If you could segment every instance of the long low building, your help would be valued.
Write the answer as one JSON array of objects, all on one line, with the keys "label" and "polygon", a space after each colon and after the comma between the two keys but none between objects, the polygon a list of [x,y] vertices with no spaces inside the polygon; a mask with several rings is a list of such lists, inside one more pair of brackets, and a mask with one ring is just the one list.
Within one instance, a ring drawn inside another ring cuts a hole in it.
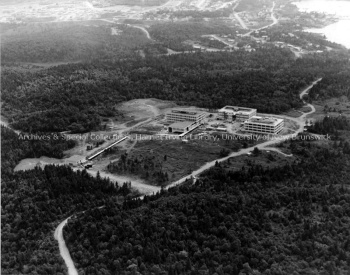
[{"label": "long low building", "polygon": [[181,109],[173,109],[171,112],[166,114],[166,118],[168,122],[177,122],[190,121],[194,121],[199,124],[202,124],[206,114],[203,112],[190,111]]},{"label": "long low building", "polygon": [[255,116],[250,119],[251,120],[246,120],[244,123],[244,129],[246,132],[262,134],[277,134],[283,130],[284,124],[284,120],[279,118],[267,117],[263,117]]},{"label": "long low building", "polygon": [[235,120],[239,121],[243,121],[247,120],[251,118],[257,114],[257,109],[248,108],[235,106],[226,106],[218,110],[219,114],[219,117],[224,120],[228,120],[231,121]]},{"label": "long low building", "polygon": [[189,131],[195,128],[199,125],[197,122],[191,121],[185,121],[181,122],[177,122],[172,124],[168,126],[168,132],[171,133],[184,133]]}]

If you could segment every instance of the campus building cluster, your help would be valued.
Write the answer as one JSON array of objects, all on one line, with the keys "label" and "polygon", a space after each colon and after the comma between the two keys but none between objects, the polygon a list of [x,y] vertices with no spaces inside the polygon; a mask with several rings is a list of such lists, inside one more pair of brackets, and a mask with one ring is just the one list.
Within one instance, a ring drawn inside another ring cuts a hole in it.
[{"label": "campus building cluster", "polygon": [[[218,119],[230,122],[235,121],[243,122],[241,123],[245,132],[260,134],[279,134],[283,130],[284,124],[284,120],[279,118],[257,116],[257,109],[234,106],[226,106],[218,110]],[[197,111],[178,109],[174,109],[166,115],[167,122],[171,123],[168,127],[168,133],[176,133],[183,134],[191,131],[203,123],[207,113]]]},{"label": "campus building cluster", "polygon": [[232,121],[236,120],[239,121],[243,121],[248,120],[257,114],[257,109],[247,108],[243,107],[231,106],[226,106],[218,110],[219,113],[219,117],[224,120]]}]

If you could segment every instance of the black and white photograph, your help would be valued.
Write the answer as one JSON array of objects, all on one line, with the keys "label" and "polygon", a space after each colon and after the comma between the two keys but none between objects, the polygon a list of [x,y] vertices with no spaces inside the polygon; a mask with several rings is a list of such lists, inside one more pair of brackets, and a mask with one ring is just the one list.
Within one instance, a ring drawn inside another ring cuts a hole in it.
[{"label": "black and white photograph", "polygon": [[350,0],[0,0],[1,244],[1,275],[350,275]]}]

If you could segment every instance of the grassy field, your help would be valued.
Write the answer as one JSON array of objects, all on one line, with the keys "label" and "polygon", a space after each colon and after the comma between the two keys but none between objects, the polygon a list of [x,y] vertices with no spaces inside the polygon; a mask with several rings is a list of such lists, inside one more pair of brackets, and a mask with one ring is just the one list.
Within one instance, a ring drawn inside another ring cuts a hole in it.
[{"label": "grassy field", "polygon": [[[339,116],[340,112],[344,116],[350,118],[350,100],[345,96],[338,98],[333,98],[321,101],[315,101],[312,103],[314,106],[316,110],[316,112],[306,118],[314,120],[319,120],[323,119],[325,115],[334,116]],[[325,109],[327,109],[327,113],[326,114]]]},{"label": "grassy field", "polygon": [[302,114],[302,112],[298,110],[290,110],[287,112],[283,112],[282,115],[286,115],[287,116],[297,118],[295,117],[300,117]]},{"label": "grassy field", "polygon": [[[197,169],[207,162],[217,159],[233,151],[237,151],[243,147],[244,141],[227,140],[220,134],[207,136],[200,139],[197,137],[189,137],[188,141],[174,140],[169,139],[165,140],[137,140],[136,144],[130,152],[128,158],[137,157],[139,160],[146,156],[155,158],[162,164],[162,171],[167,173],[169,178],[169,183],[178,179],[188,174]],[[247,142],[247,146],[252,146],[252,141]],[[114,155],[110,154],[108,159],[112,159]],[[148,182],[151,184],[157,184],[153,182]]]},{"label": "grassy field", "polygon": [[251,166],[256,165],[260,165],[265,168],[272,168],[285,165],[292,163],[295,159],[295,157],[286,157],[279,153],[272,151],[266,151],[262,150],[258,156],[253,155],[247,156],[249,155],[244,155],[237,157],[231,158],[225,162],[221,162],[221,166],[228,170],[236,171],[240,170],[244,167],[248,169],[250,165]]}]

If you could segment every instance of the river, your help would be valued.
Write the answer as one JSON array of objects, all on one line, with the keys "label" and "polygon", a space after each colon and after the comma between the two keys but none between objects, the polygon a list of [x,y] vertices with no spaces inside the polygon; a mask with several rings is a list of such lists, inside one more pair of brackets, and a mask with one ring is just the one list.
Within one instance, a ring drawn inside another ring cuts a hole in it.
[{"label": "river", "polygon": [[322,28],[305,29],[305,31],[316,33],[324,34],[329,41],[341,44],[350,49],[350,1],[319,0],[311,0],[309,1],[292,2],[297,6],[300,11],[305,12],[313,12],[324,13],[334,15],[339,19],[339,21]]}]

